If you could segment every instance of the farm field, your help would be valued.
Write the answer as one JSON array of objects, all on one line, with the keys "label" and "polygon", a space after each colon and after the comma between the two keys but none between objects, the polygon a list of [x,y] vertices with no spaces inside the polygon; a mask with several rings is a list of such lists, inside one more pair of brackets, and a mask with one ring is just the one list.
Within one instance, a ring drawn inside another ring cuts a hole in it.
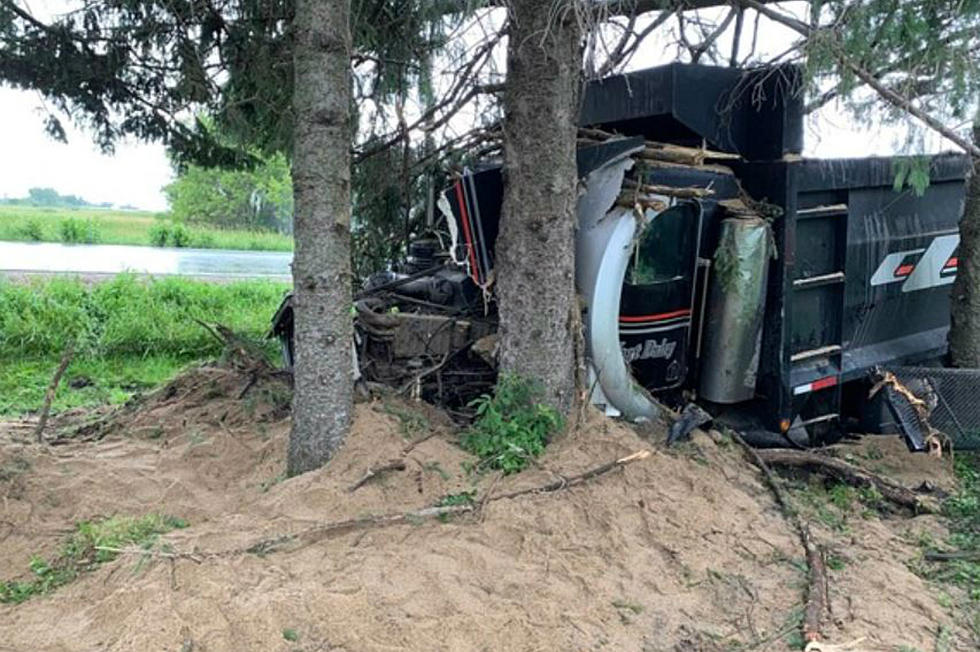
[{"label": "farm field", "polygon": [[[30,242],[64,242],[84,244],[107,244],[148,245],[159,244],[162,232],[169,229],[166,245],[173,246],[172,232],[174,227],[163,215],[145,211],[129,211],[0,205],[0,240]],[[292,251],[293,242],[290,236],[264,231],[230,230],[190,225],[182,228],[181,246],[209,249],[220,249],[280,251]]]}]

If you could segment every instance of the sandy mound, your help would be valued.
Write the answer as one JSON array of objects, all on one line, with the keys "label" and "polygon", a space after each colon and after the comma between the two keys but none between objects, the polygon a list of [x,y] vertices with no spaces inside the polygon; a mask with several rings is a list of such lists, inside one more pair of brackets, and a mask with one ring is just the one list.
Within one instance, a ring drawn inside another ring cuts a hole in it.
[{"label": "sandy mound", "polygon": [[[355,427],[344,450],[326,469],[285,481],[281,475],[287,430],[281,386],[266,382],[238,400],[246,381],[228,370],[200,369],[116,420],[102,440],[43,448],[22,442],[24,427],[0,426],[0,482],[2,496],[0,578],[24,577],[31,553],[51,554],[75,521],[114,514],[166,513],[186,518],[192,526],[165,536],[175,551],[210,553],[238,550],[262,539],[302,531],[317,523],[417,509],[463,491],[476,491],[477,499],[566,477],[639,450],[652,449],[651,457],[564,492],[488,502],[482,514],[360,531],[266,555],[227,554],[195,560],[156,558],[138,567],[134,557],[121,557],[61,589],[19,605],[0,605],[0,649],[33,650],[671,650],[786,649],[798,630],[804,580],[800,546],[756,474],[730,443],[696,432],[694,441],[667,453],[623,425],[591,414],[582,427],[552,444],[536,469],[514,476],[469,478],[461,466],[472,458],[455,446],[451,425],[436,411],[395,401],[357,405]],[[901,645],[931,650],[940,625],[954,633],[952,649],[974,649],[927,585],[905,567],[918,552],[907,530],[942,528],[934,518],[858,520],[843,543],[836,532],[822,532],[849,563],[831,577],[834,621],[826,630],[835,643],[868,637],[858,650],[892,650]],[[405,456],[407,466],[348,492],[370,467]],[[435,430],[405,454],[411,442]]]}]

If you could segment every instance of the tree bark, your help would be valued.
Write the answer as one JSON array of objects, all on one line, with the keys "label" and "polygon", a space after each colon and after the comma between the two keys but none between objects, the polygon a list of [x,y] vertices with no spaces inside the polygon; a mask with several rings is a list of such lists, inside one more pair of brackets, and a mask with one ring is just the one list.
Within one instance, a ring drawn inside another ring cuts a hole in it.
[{"label": "tree bark", "polygon": [[504,98],[504,192],[500,233],[496,248],[497,296],[500,319],[500,370],[542,383],[546,400],[567,416],[574,401],[579,316],[574,283],[574,241],[577,180],[576,161],[576,131],[581,83],[582,32],[577,14],[577,0],[509,0],[508,78]]},{"label": "tree bark", "polygon": [[[960,224],[960,238],[957,273],[951,292],[951,321],[948,339],[951,364],[958,367],[980,367],[980,157],[973,157],[972,168],[967,182],[964,209]],[[980,146],[980,120],[973,127],[973,142]]]},{"label": "tree bark", "polygon": [[349,24],[350,0],[296,0],[294,24],[294,141],[292,171],[295,207],[295,248],[293,266],[295,337],[294,388],[291,431],[288,448],[287,471],[290,476],[323,466],[341,445],[350,427],[353,393],[350,243],[350,71],[351,37]]}]

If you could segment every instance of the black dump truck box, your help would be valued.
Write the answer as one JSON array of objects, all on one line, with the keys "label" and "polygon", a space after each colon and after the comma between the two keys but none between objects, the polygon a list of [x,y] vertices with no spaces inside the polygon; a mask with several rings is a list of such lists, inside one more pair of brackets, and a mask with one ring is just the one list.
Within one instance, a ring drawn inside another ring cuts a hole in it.
[{"label": "black dump truck box", "polygon": [[784,208],[783,218],[774,221],[774,232],[781,258],[772,264],[758,389],[780,421],[831,419],[840,411],[843,387],[851,381],[863,381],[873,369],[940,359],[945,353],[949,319],[949,290],[957,269],[958,224],[964,199],[965,158],[957,156],[938,156],[931,161],[931,184],[921,197],[910,190],[895,191],[893,161],[885,158],[818,161],[749,162],[735,167],[748,193],[769,199]]}]

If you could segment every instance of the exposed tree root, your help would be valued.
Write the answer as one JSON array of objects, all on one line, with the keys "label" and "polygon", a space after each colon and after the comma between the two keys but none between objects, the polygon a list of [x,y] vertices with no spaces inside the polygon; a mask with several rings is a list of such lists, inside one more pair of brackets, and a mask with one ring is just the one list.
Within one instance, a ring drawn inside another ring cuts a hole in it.
[{"label": "exposed tree root", "polygon": [[910,490],[873,473],[839,459],[807,451],[771,449],[757,451],[758,456],[768,464],[812,469],[830,475],[839,480],[856,487],[873,487],[886,499],[895,504],[911,510],[915,513],[938,513],[938,507],[930,501]]}]

